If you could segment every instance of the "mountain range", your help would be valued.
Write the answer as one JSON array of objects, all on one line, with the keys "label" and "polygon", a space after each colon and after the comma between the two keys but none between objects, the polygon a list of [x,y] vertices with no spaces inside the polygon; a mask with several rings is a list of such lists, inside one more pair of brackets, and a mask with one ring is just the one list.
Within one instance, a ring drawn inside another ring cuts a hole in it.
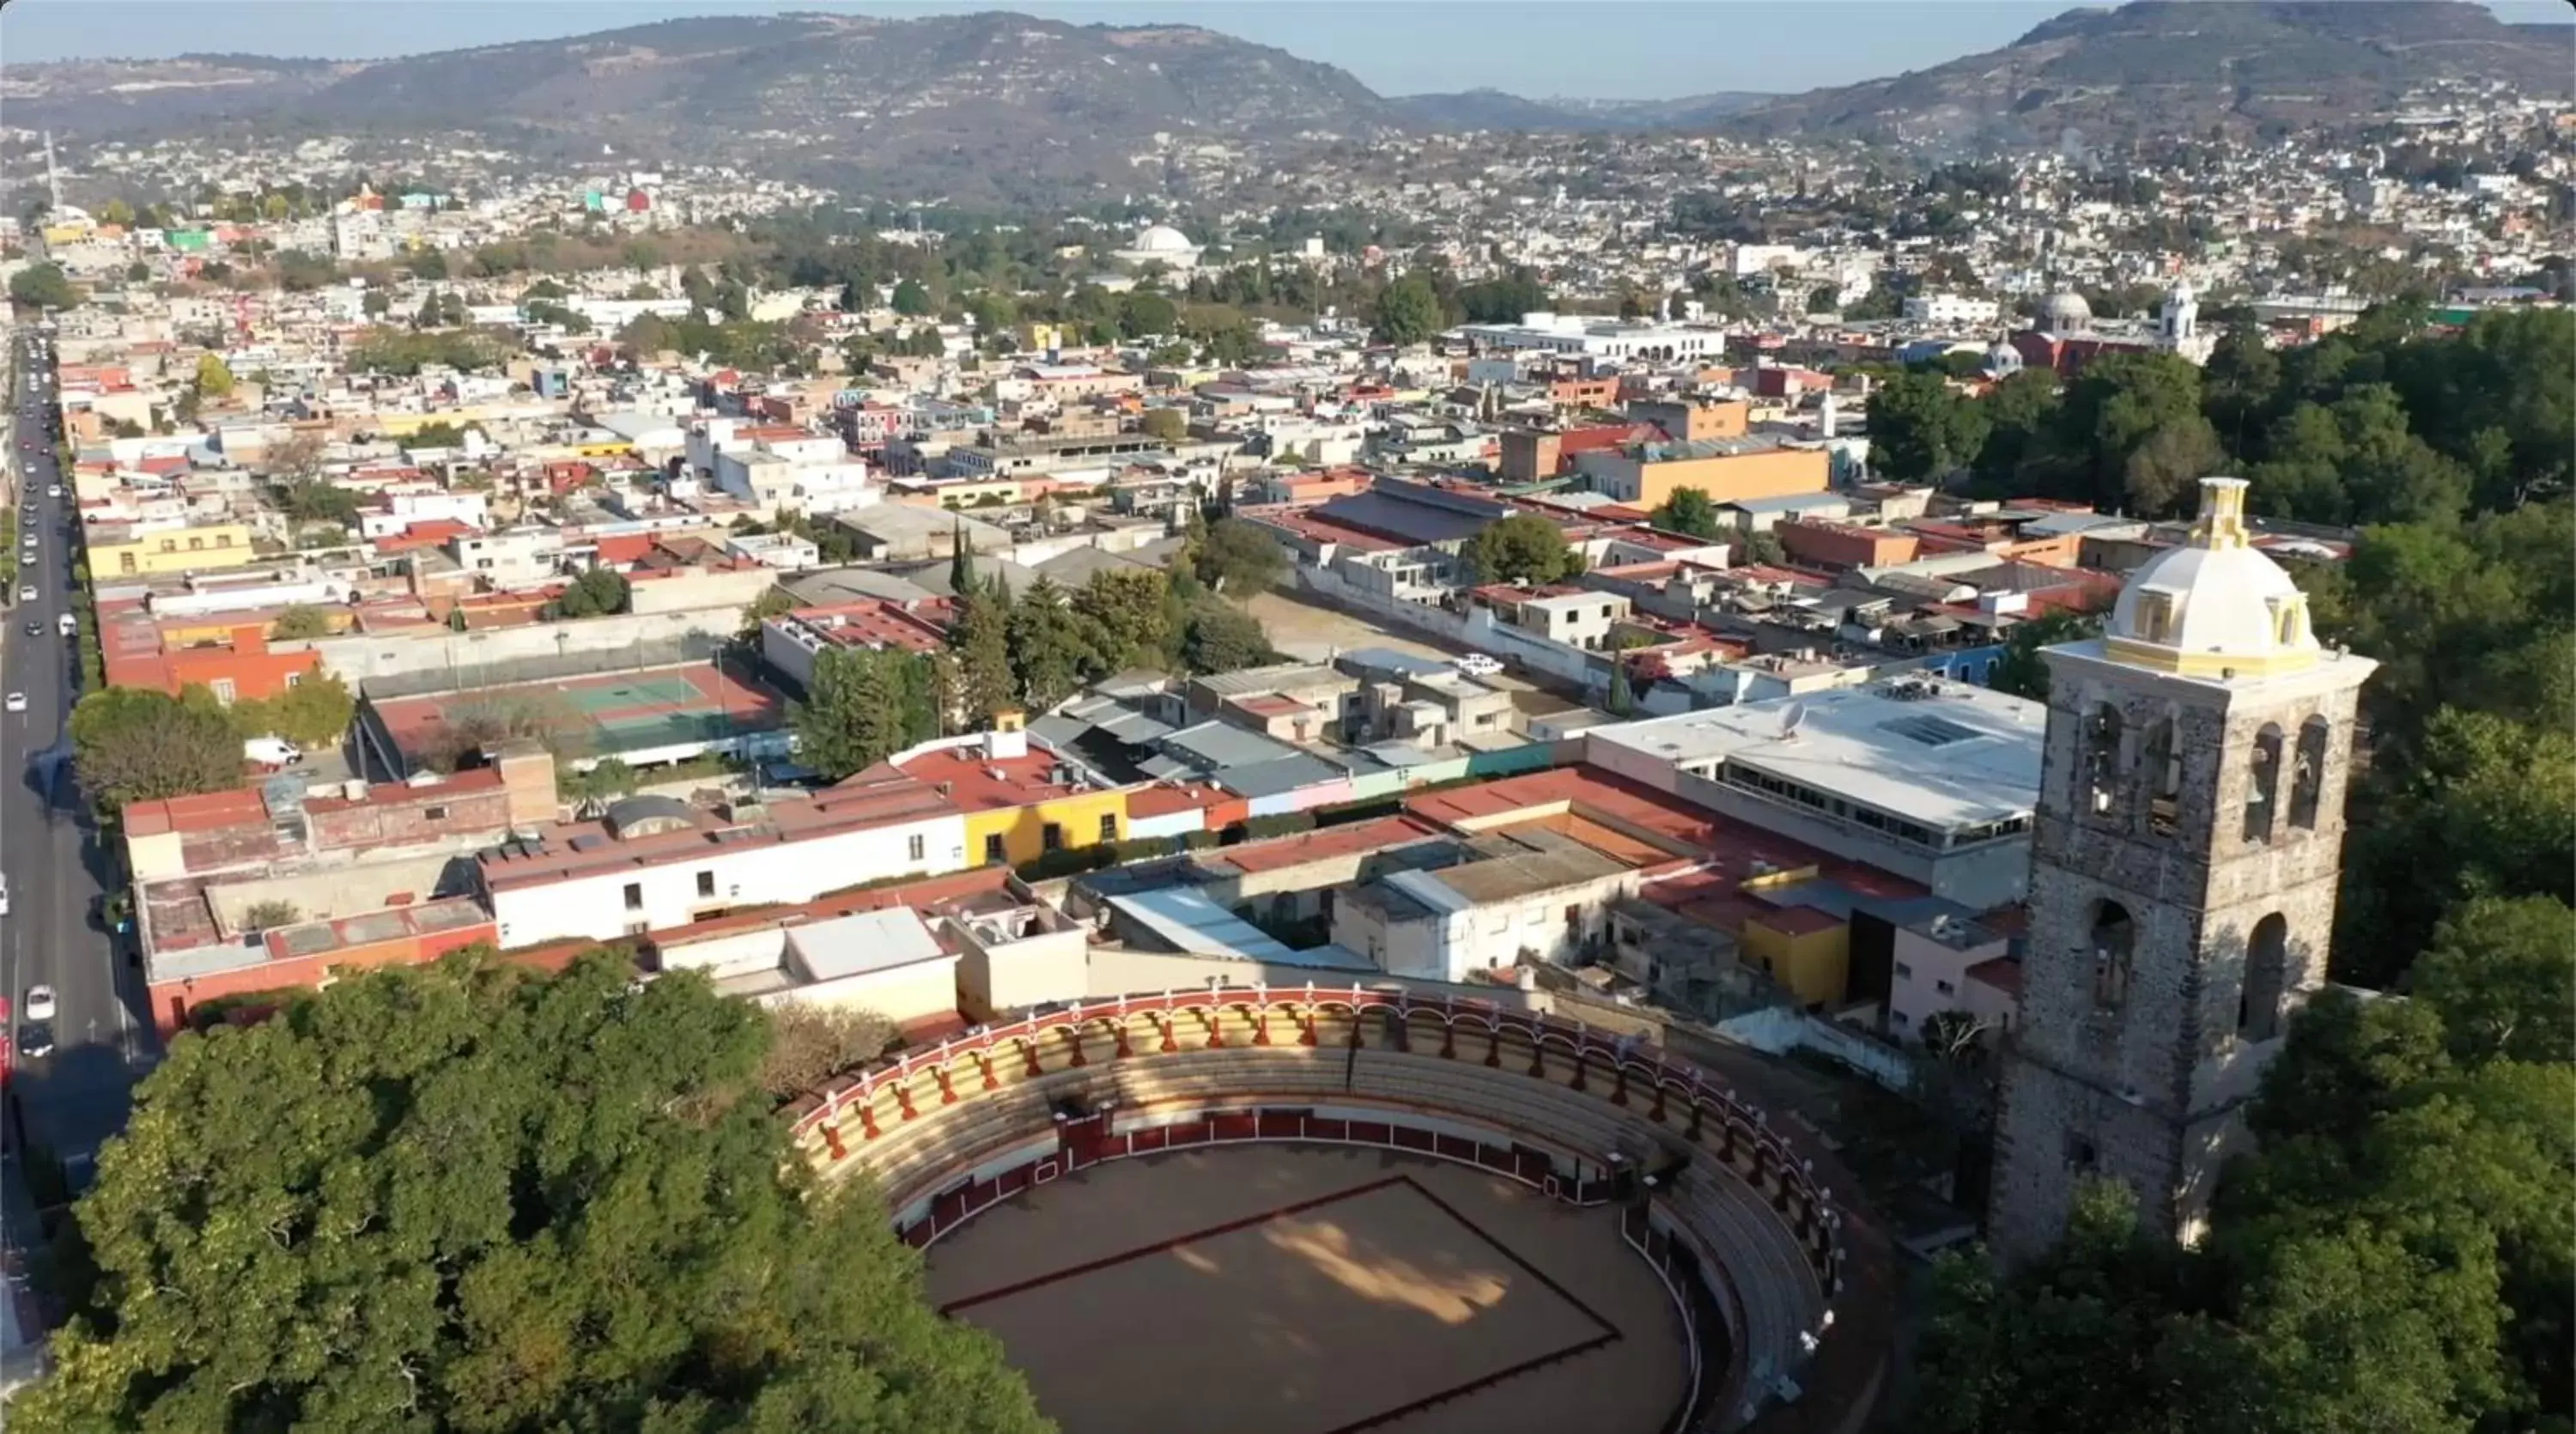
[{"label": "mountain range", "polygon": [[1669,131],[1996,143],[2053,142],[2068,127],[2092,137],[2367,118],[2388,113],[2408,90],[2434,80],[2502,80],[2533,94],[2566,95],[2576,86],[2576,29],[2510,26],[2466,0],[2385,0],[2381,3],[2207,3],[2203,0],[2139,0],[2112,10],[2069,10],[2003,48],[1886,79],[1784,97],[1725,92],[1674,100],[1532,100],[1492,90],[1386,98],[1341,69],[1194,26],[1080,26],[999,11],[898,20],[812,14],[685,19],[576,36],[363,62],[216,55],[10,65],[0,76],[0,101],[16,129],[53,129],[72,141],[248,131],[274,135],[402,131],[478,131],[539,158],[614,150],[654,158],[722,159],[752,170],[914,194],[1137,186],[1137,165],[1176,138],[1214,143],[1430,130]]}]

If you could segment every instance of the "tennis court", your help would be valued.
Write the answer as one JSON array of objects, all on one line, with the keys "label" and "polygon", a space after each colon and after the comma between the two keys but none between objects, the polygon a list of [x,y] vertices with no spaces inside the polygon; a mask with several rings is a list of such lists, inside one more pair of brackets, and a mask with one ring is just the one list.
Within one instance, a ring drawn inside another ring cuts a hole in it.
[{"label": "tennis court", "polygon": [[395,746],[414,767],[455,742],[454,733],[569,725],[583,729],[569,747],[580,756],[630,756],[687,746],[707,746],[733,738],[776,731],[785,723],[785,702],[776,692],[709,663],[371,701],[376,720]]},{"label": "tennis court", "polygon": [[1680,1326],[1655,1275],[1619,1240],[1615,1213],[1571,1210],[1488,1172],[1388,1152],[1248,1144],[1112,1162],[1032,1190],[944,1239],[927,1254],[932,1296],[948,1313],[994,1332],[1066,1434],[1193,1427],[1263,1434],[1581,1429],[1590,1434],[1647,1434],[1671,1414],[1688,1376]]}]

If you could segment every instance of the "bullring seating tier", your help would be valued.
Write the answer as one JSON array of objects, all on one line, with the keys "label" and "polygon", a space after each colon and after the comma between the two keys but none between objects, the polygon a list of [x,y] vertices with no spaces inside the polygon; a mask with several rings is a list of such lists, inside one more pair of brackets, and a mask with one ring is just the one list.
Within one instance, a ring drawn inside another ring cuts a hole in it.
[{"label": "bullring seating tier", "polygon": [[1838,1284],[1840,1215],[1761,1117],[1683,1063],[1603,1039],[1573,1023],[1480,1005],[1434,1001],[1371,989],[1257,988],[1176,993],[1098,1002],[980,1032],[837,1084],[797,1120],[798,1145],[827,1177],[870,1179],[905,1224],[939,1191],[1017,1152],[1052,1153],[1059,1109],[1111,1109],[1118,1129],[1198,1111],[1321,1107],[1440,1118],[1552,1154],[1565,1167],[1598,1175],[1614,1156],[1645,1170],[1673,1151],[1691,1156],[1680,1177],[1655,1197],[1664,1218],[1700,1250],[1729,1333],[1729,1367],[1712,1371],[1718,1427],[1740,1427],[1772,1395],[1789,1394],[1818,1337],[1831,1338],[1830,1300]]}]

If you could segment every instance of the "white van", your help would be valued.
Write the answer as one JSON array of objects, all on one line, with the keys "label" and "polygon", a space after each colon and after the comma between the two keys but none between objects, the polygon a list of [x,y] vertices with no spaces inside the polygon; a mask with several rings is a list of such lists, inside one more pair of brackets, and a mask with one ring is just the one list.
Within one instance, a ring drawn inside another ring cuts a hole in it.
[{"label": "white van", "polygon": [[57,624],[58,632],[63,637],[76,636],[78,629],[78,622],[76,616],[69,612],[58,614]]},{"label": "white van", "polygon": [[262,736],[248,739],[244,743],[244,755],[247,760],[271,768],[282,767],[300,763],[303,759],[303,753],[291,743],[275,736]]}]

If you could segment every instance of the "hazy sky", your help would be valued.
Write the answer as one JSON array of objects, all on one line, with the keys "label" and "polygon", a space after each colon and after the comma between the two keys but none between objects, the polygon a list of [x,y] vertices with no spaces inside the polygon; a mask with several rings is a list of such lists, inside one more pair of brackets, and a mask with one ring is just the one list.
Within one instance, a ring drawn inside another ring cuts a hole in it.
[{"label": "hazy sky", "polygon": [[[2002,45],[2069,5],[2060,0],[1595,0],[1169,0],[1164,3],[832,3],[729,3],[723,0],[191,0],[10,0],[0,12],[0,63],[106,56],[159,57],[195,51],[362,58],[565,35],[692,15],[838,9],[890,17],[1007,8],[1074,23],[1202,25],[1346,68],[1382,94],[1490,87],[1532,96],[1667,97],[1723,90],[1790,91],[1889,75]],[[2556,23],[2569,17],[2564,0],[2488,0],[2508,20]]]}]

